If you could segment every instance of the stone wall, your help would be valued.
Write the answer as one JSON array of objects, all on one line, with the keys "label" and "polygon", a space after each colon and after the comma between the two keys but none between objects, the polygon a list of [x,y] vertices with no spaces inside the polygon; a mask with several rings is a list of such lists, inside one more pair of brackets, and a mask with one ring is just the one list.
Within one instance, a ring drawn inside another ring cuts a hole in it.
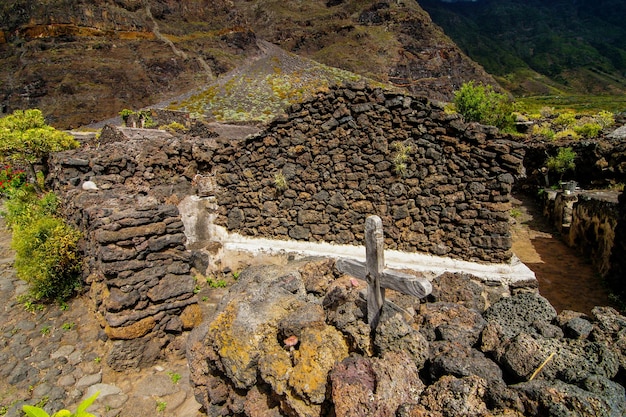
[{"label": "stone wall", "polygon": [[626,195],[623,191],[619,197],[617,209],[617,225],[615,229],[615,239],[611,255],[611,268],[606,277],[607,282],[612,291],[621,298],[622,302],[626,304]]},{"label": "stone wall", "polygon": [[[583,188],[606,188],[611,185],[626,183],[626,137],[618,135],[614,132],[605,137],[590,140],[558,141],[547,142],[539,141],[526,144],[526,152],[524,160],[524,164],[528,177],[516,185],[534,192],[537,187],[547,187],[558,184],[560,180],[566,180],[575,179]],[[548,157],[557,155],[560,148],[571,147],[576,154],[575,169],[567,172],[562,175],[552,172],[546,174],[541,169],[545,170]]]},{"label": "stone wall", "polygon": [[[384,221],[387,248],[424,252],[472,261],[501,262],[510,260],[509,195],[515,175],[522,173],[522,147],[489,127],[465,123],[456,115],[446,113],[442,107],[420,99],[358,85],[334,88],[288,110],[288,114],[272,122],[261,132],[249,137],[250,127],[226,126],[214,127],[201,122],[191,126],[186,134],[142,129],[104,127],[99,138],[86,139],[80,149],[54,154],[50,161],[49,184],[64,198],[67,217],[85,232],[86,277],[105,331],[114,342],[109,361],[117,370],[147,364],[153,354],[199,320],[190,268],[191,260],[178,207],[186,197],[212,198],[216,205],[216,223],[229,231],[249,236],[363,245],[363,224],[367,215],[378,214]],[[90,180],[98,189],[83,186]],[[284,179],[284,188],[278,186],[281,175]]]},{"label": "stone wall", "polygon": [[[191,192],[190,180],[184,176],[185,168],[196,165],[190,160],[193,152],[180,156],[190,150],[182,147],[177,139],[163,132],[105,128],[102,145],[85,144],[79,149],[54,155],[51,161],[51,184],[64,198],[66,216],[84,232],[85,274],[103,329],[112,343],[107,362],[113,369],[120,370],[148,365],[170,343],[174,342],[184,330],[188,330],[201,321],[200,312],[194,292],[195,282],[190,273],[190,254],[185,247],[186,239],[176,201]],[[97,190],[82,188],[85,180],[91,180],[98,186]]]},{"label": "stone wall", "polygon": [[387,248],[423,252],[474,261],[500,262],[510,260],[511,240],[509,230],[510,191],[516,176],[523,173],[522,162],[524,153],[522,146],[490,127],[464,123],[458,115],[447,113],[441,106],[397,93],[356,85],[336,87],[288,110],[287,115],[272,122],[264,131],[241,142],[232,143],[213,158],[212,171],[219,186],[217,193],[221,216],[217,221],[230,230],[244,235],[359,245],[363,240],[362,226],[367,215],[376,214],[383,219]]},{"label": "stone wall", "polygon": [[606,276],[611,268],[611,255],[616,235],[616,227],[619,220],[618,216],[617,193],[608,191],[601,192],[587,191],[577,191],[571,194],[566,194],[562,191],[552,190],[546,190],[543,194],[543,210],[545,214],[560,233],[566,244],[577,249],[592,262],[602,276]]}]

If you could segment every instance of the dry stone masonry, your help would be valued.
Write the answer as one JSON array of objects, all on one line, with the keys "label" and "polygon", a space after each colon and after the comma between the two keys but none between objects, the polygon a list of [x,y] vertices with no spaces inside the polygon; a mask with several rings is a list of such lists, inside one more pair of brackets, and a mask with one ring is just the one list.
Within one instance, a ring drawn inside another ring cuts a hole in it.
[{"label": "dry stone masonry", "polygon": [[[172,134],[158,130],[105,127],[99,137],[85,143],[80,149],[54,154],[50,161],[50,183],[66,200],[66,215],[85,232],[86,275],[107,336],[115,342],[108,362],[119,369],[147,364],[158,351],[200,320],[190,268],[192,261],[178,207],[187,196],[212,197],[216,205],[216,223],[229,231],[248,236],[360,245],[363,241],[363,225],[368,215],[380,215],[386,230],[385,248],[432,253],[471,261],[506,262],[512,257],[508,220],[509,194],[516,175],[522,174],[522,147],[490,127],[464,123],[458,115],[447,113],[442,106],[420,99],[355,83],[331,89],[288,109],[287,114],[271,122],[261,132],[249,137],[250,127],[217,127],[201,122],[190,123],[188,132]],[[82,189],[85,181],[92,181],[98,189]]]},{"label": "dry stone masonry", "polygon": [[442,107],[424,100],[381,89],[352,84],[333,89],[303,103],[290,106],[287,116],[274,120],[264,131],[241,142],[231,143],[219,159],[214,158],[213,171],[220,189],[217,194],[221,217],[218,221],[231,231],[250,236],[355,244],[363,241],[362,225],[368,215],[375,214],[382,218],[387,236],[386,248],[424,252],[475,261],[500,262],[510,260],[511,239],[509,232],[509,194],[516,176],[523,173],[522,161],[524,153],[521,145],[502,135],[494,128],[464,123],[458,115],[447,113]]},{"label": "dry stone masonry", "polygon": [[[185,247],[186,239],[183,226],[177,206],[173,203],[178,193],[189,193],[189,180],[175,178],[171,170],[180,168],[176,163],[180,150],[176,141],[169,135],[149,133],[144,137],[131,130],[127,134],[137,134],[135,138],[122,142],[115,139],[118,135],[105,133],[100,147],[85,145],[79,152],[55,156],[52,163],[55,188],[65,193],[66,214],[84,233],[84,252],[88,254],[84,270],[96,308],[107,336],[113,342],[107,361],[114,369],[120,370],[149,364],[167,344],[176,340],[183,330],[188,330],[200,322],[201,317],[194,292],[195,282],[190,273],[190,254]],[[89,178],[98,185],[99,190],[84,190],[79,186]],[[189,166],[191,161],[184,159],[182,165]],[[165,194],[173,201],[165,201]]]}]

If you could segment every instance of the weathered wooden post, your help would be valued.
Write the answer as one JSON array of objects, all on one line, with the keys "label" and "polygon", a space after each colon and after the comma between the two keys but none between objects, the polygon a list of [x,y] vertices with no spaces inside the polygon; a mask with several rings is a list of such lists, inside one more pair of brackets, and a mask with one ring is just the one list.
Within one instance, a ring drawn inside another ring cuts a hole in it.
[{"label": "weathered wooden post", "polygon": [[409,295],[413,295],[419,298],[423,298],[432,292],[432,286],[428,280],[422,277],[418,277],[389,269],[385,269],[384,256],[384,240],[382,220],[377,216],[369,216],[366,220],[365,228],[366,262],[347,259],[340,259],[336,262],[337,270],[368,282],[367,305],[368,322],[373,330],[377,328],[382,308],[385,302],[400,309],[389,301],[385,301],[385,288],[392,289]]},{"label": "weathered wooden post", "polygon": [[367,305],[368,322],[374,329],[377,325],[384,302],[385,289],[380,287],[380,278],[384,268],[384,240],[382,220],[377,216],[370,216],[366,219],[365,230],[366,258],[367,273],[365,278],[368,284]]}]

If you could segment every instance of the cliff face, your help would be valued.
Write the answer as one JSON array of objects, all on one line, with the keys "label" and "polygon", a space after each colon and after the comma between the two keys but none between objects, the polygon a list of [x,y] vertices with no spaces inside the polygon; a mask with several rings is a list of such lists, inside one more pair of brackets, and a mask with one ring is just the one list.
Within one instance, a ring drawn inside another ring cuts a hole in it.
[{"label": "cliff face", "polygon": [[19,108],[39,107],[48,117],[49,123],[61,128],[76,127],[115,116],[122,108],[138,108],[169,99],[206,84],[220,74],[232,69],[258,53],[255,38],[264,38],[288,50],[330,65],[405,87],[413,93],[424,94],[436,99],[447,100],[459,85],[471,78],[494,84],[493,79],[460,51],[415,2],[317,0],[308,2],[263,0],[176,1],[170,0],[50,0],[39,2],[9,0],[0,6],[0,81],[0,111],[7,113]]}]

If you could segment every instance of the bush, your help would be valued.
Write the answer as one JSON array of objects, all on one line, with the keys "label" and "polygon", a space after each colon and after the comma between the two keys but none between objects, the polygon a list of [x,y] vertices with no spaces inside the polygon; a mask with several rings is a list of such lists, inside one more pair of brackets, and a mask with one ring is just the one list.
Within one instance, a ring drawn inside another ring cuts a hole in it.
[{"label": "bush", "polygon": [[19,277],[29,283],[32,297],[37,300],[48,299],[67,299],[72,295],[79,283],[80,261],[77,251],[77,245],[81,236],[79,232],[69,226],[61,219],[54,217],[44,216],[25,226],[19,226],[13,230],[12,246],[16,252],[15,268]]},{"label": "bush", "polygon": [[532,132],[533,135],[541,136],[545,138],[546,139],[551,141],[555,139],[555,133],[552,129],[548,123],[543,123],[540,125],[533,125]]},{"label": "bush", "polygon": [[615,123],[615,117],[613,113],[608,111],[603,110],[596,114],[594,118],[597,123],[603,128],[612,127]]},{"label": "bush", "polygon": [[569,128],[568,129],[562,130],[556,133],[554,137],[555,140],[566,139],[574,140],[578,140],[580,138],[579,134],[573,129]]},{"label": "bush", "polygon": [[22,190],[6,203],[6,220],[13,233],[11,245],[16,252],[15,265],[17,275],[22,279],[30,284],[30,296],[35,300],[63,300],[68,298],[72,295],[79,283],[81,264],[78,249],[78,242],[81,237],[80,232],[68,225],[56,215],[58,207],[58,198],[52,193],[47,193],[40,198],[35,193]]},{"label": "bush", "polygon": [[554,125],[558,126],[564,129],[566,129],[572,126],[576,123],[576,114],[572,112],[567,111],[562,113],[558,115],[554,121]]},{"label": "bush", "polygon": [[512,106],[507,97],[494,91],[491,86],[475,85],[471,81],[462,85],[461,89],[455,92],[454,101],[457,111],[464,116],[467,121],[472,121],[495,126],[504,130],[512,130],[514,125],[514,118],[512,114]]},{"label": "bush", "polygon": [[590,139],[597,137],[602,130],[602,126],[600,124],[593,122],[587,122],[580,125],[574,126],[574,131],[581,136]]},{"label": "bush", "polygon": [[549,157],[546,162],[546,165],[549,170],[555,172],[561,176],[567,171],[575,169],[575,159],[577,155],[570,146],[565,148],[560,148],[556,156]]},{"label": "bush", "polygon": [[35,187],[40,187],[37,181],[37,173],[34,166],[43,160],[51,153],[75,148],[80,145],[70,134],[58,130],[46,124],[44,117],[39,109],[17,110],[13,114],[0,118],[0,159],[7,161],[13,161],[27,168],[29,172],[30,179]]},{"label": "bush", "polygon": [[23,187],[27,184],[27,176],[24,170],[15,169],[10,165],[5,165],[3,169],[0,172],[0,196],[9,196],[14,193],[19,189]]}]

